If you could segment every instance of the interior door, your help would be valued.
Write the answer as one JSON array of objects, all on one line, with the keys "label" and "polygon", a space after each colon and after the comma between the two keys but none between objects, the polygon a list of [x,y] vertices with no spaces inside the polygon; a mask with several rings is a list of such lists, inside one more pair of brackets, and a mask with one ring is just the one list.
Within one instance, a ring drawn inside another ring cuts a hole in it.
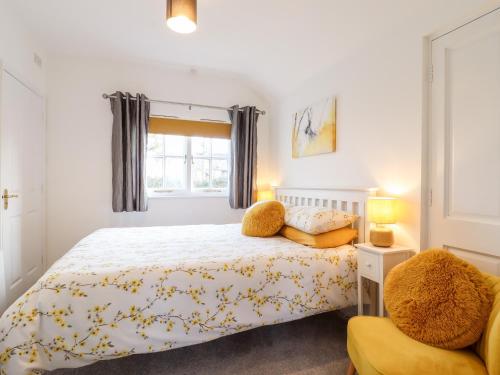
[{"label": "interior door", "polygon": [[43,194],[44,172],[44,107],[42,98],[5,70],[1,76],[0,107],[0,184],[2,199],[0,203],[1,217],[1,248],[4,271],[4,295],[3,308],[7,307],[40,277],[43,271],[44,237],[44,205]]},{"label": "interior door", "polygon": [[444,247],[476,264],[482,270],[500,275],[500,10],[497,10],[432,41],[432,59],[433,75],[431,95],[431,153],[430,172],[431,206],[429,210],[429,242],[432,247]]}]

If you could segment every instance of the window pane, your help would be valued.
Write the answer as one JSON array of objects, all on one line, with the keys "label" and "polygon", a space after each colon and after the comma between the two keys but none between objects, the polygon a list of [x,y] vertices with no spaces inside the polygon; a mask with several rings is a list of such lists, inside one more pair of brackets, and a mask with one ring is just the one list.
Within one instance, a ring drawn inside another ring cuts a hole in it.
[{"label": "window pane", "polygon": [[212,156],[215,157],[220,157],[224,158],[228,157],[229,153],[229,148],[230,140],[224,139],[212,139]]},{"label": "window pane", "polygon": [[228,182],[228,164],[227,160],[215,160],[215,158],[212,162],[212,187],[217,188],[227,188]]},{"label": "window pane", "polygon": [[147,150],[148,156],[163,156],[163,142],[164,136],[160,134],[150,134],[148,135],[148,139]]},{"label": "window pane", "polygon": [[185,165],[184,158],[167,157],[165,160],[165,187],[168,189],[185,189]]},{"label": "window pane", "polygon": [[146,168],[147,172],[147,187],[151,189],[161,189],[163,182],[163,158],[153,158],[151,157],[147,159],[147,164]]},{"label": "window pane", "polygon": [[195,137],[193,137],[191,142],[192,151],[192,155],[196,157],[197,156],[201,156],[210,157],[210,153],[211,139],[207,138]]},{"label": "window pane", "polygon": [[184,156],[186,153],[186,139],[184,136],[180,136],[166,135],[165,138],[165,155],[178,156]]},{"label": "window pane", "polygon": [[208,159],[204,159],[194,158],[191,171],[192,185],[194,189],[210,188],[210,163]]}]

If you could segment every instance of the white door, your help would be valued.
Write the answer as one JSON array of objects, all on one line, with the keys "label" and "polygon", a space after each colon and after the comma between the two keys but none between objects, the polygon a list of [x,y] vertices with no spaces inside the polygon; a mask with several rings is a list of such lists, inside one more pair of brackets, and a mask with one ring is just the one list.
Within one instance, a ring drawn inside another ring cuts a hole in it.
[{"label": "white door", "polygon": [[[42,98],[6,71],[2,72],[0,83],[0,184],[2,199],[0,203],[1,217],[1,250],[3,257],[4,285],[2,307],[5,308],[9,305],[33,284],[41,275],[43,271],[44,231],[44,213],[43,193],[44,171],[44,107]],[[5,188],[13,198],[3,199]]]},{"label": "white door", "polygon": [[500,275],[500,9],[437,39],[432,42],[432,60],[433,70],[430,137],[431,141],[430,183],[432,202],[429,211],[429,242],[432,247],[443,247],[474,263],[482,270]]}]

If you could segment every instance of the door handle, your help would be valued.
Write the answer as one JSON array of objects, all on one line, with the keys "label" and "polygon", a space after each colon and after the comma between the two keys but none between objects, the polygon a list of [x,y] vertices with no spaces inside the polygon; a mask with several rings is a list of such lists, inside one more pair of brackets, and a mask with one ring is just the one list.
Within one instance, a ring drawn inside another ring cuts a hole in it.
[{"label": "door handle", "polygon": [[17,198],[20,196],[16,194],[10,194],[9,196],[8,189],[4,189],[3,193],[2,198],[4,202],[4,209],[6,210],[8,209],[8,205],[9,199],[13,198]]}]

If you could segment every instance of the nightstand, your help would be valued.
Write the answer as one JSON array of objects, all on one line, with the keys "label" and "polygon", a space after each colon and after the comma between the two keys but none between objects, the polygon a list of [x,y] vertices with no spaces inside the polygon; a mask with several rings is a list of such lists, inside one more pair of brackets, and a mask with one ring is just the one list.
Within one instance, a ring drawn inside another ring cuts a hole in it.
[{"label": "nightstand", "polygon": [[358,268],[357,278],[358,286],[358,315],[363,315],[363,293],[362,282],[363,278],[370,280],[378,284],[378,293],[375,293],[375,288],[371,288],[371,306],[373,307],[376,300],[378,311],[377,314],[384,317],[384,307],[383,298],[384,280],[387,274],[393,267],[410,258],[413,254],[413,250],[409,247],[395,245],[387,248],[374,246],[370,243],[363,243],[354,245],[358,250],[357,254]]}]

